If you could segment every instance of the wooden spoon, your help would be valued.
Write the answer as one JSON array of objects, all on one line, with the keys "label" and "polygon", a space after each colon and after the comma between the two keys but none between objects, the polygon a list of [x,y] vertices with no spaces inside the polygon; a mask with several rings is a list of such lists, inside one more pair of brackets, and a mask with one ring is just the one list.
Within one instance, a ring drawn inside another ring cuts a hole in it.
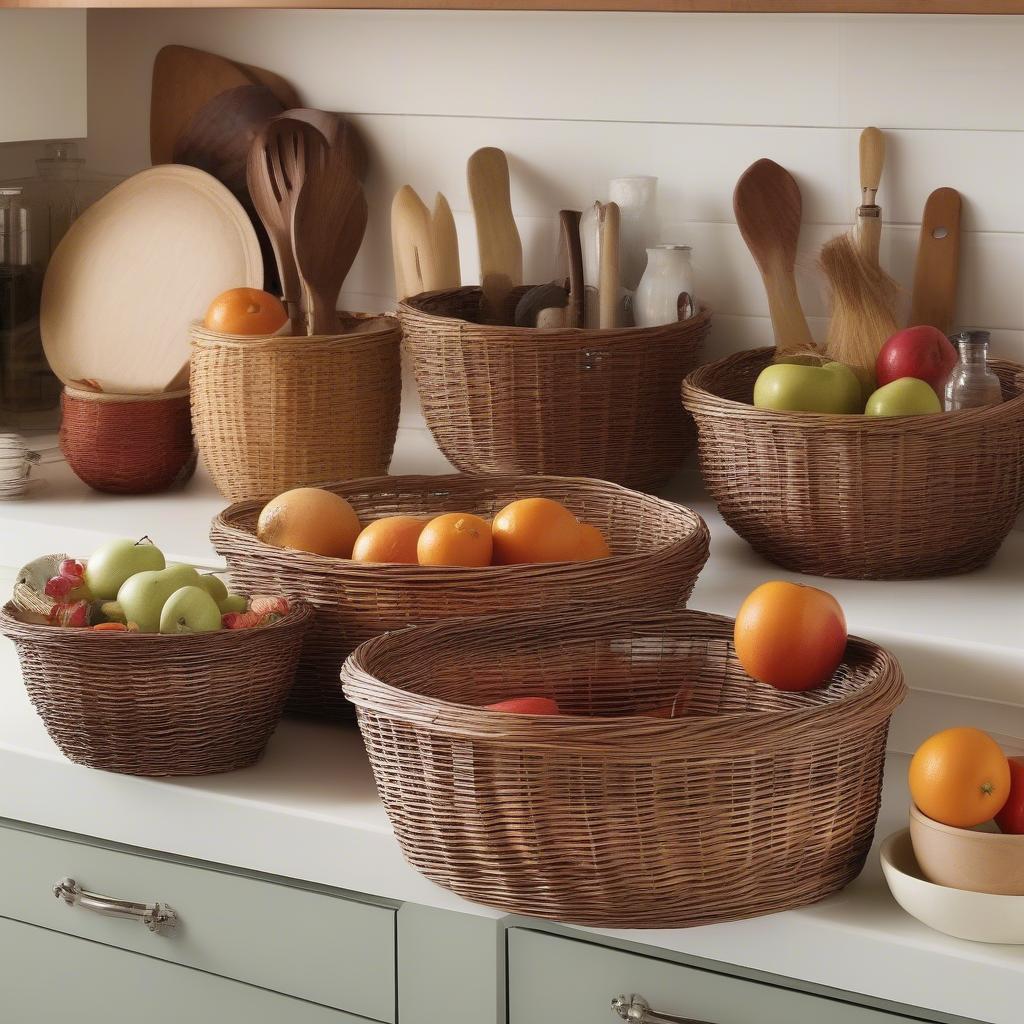
[{"label": "wooden spoon", "polygon": [[568,268],[567,288],[568,292],[568,304],[565,315],[565,327],[583,327],[585,293],[582,248],[580,233],[581,211],[563,210],[559,212],[560,234],[560,248],[564,253]]},{"label": "wooden spoon", "polygon": [[599,222],[600,226],[599,289],[599,328],[604,329],[612,329],[620,326],[620,210],[618,204],[610,202],[601,206]]},{"label": "wooden spoon", "polygon": [[782,354],[815,347],[797,292],[794,269],[802,212],[802,201],[799,187],[787,170],[769,159],[760,159],[750,166],[740,178],[734,191],[733,206],[739,229],[760,271],[767,294],[777,353]]},{"label": "wooden spoon", "polygon": [[947,187],[935,190],[926,201],[922,222],[916,264],[911,309],[910,326],[929,324],[948,334],[954,325],[956,308],[960,241],[961,197],[957,190]]},{"label": "wooden spoon", "polygon": [[501,322],[509,321],[507,306],[511,290],[522,283],[522,245],[511,207],[509,170],[505,153],[499,148],[485,147],[472,154],[467,165],[468,186],[477,229],[485,317]]}]

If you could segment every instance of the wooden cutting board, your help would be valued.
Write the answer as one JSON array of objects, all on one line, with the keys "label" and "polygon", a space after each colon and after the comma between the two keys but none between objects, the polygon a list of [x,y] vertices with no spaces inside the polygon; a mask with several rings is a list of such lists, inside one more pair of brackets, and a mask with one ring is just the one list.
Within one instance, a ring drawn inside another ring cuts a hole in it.
[{"label": "wooden cutting board", "polygon": [[94,382],[100,391],[143,395],[182,386],[187,379],[191,321],[203,317],[212,299],[230,287],[262,287],[263,267],[257,237],[243,208],[224,186],[201,170],[178,165],[163,165],[135,174],[87,209],[68,231],[52,257],[43,286],[40,321],[44,349],[52,370],[66,383]]}]

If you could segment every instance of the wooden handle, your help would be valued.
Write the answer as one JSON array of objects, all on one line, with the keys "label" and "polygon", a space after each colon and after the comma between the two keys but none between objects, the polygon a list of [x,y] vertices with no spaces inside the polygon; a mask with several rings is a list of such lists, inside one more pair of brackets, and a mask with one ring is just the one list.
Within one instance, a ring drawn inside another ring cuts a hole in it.
[{"label": "wooden handle", "polygon": [[604,329],[611,329],[619,326],[620,250],[620,209],[616,203],[611,202],[601,206],[600,221],[599,313],[599,328]]},{"label": "wooden handle", "polygon": [[505,319],[508,295],[512,288],[522,283],[522,246],[511,208],[509,171],[505,152],[493,147],[485,147],[472,154],[467,165],[467,179],[477,230],[481,277],[485,300],[492,318]]},{"label": "wooden handle", "polygon": [[563,210],[559,214],[561,243],[566,253],[568,264],[568,288],[569,300],[565,316],[565,327],[582,327],[584,320],[584,300],[585,294],[582,249],[580,234],[581,211]]},{"label": "wooden handle", "polygon": [[868,127],[863,130],[860,137],[859,151],[861,187],[864,193],[871,192],[870,196],[865,194],[861,202],[865,205],[874,205],[875,195],[880,185],[885,155],[885,136],[877,127]]},{"label": "wooden handle", "polygon": [[414,189],[406,185],[398,190],[392,203],[391,224],[397,298],[401,300],[431,289],[433,281],[437,281],[431,216],[426,206]]},{"label": "wooden handle", "polygon": [[461,273],[459,247],[456,226],[450,206],[444,195],[438,192],[435,197],[435,201],[431,220],[432,264],[430,279],[424,282],[427,291],[457,288],[461,286]]},{"label": "wooden handle", "polygon": [[856,235],[859,248],[867,260],[876,268],[879,264],[879,256],[882,222],[879,208],[875,206],[868,206],[859,208],[858,214]]},{"label": "wooden handle", "polygon": [[923,215],[915,273],[911,311],[910,326],[929,324],[948,334],[955,322],[960,240],[961,196],[956,190],[948,187],[937,189],[928,197]]},{"label": "wooden handle", "polygon": [[816,347],[801,306],[794,274],[783,267],[767,269],[763,276],[775,338],[776,352],[781,355]]}]

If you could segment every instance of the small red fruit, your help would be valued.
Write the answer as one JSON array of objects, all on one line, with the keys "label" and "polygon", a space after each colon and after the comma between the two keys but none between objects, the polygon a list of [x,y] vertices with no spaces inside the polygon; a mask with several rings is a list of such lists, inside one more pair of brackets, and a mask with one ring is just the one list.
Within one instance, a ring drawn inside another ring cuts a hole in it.
[{"label": "small red fruit", "polygon": [[1010,794],[1003,808],[994,818],[1002,833],[1017,835],[1024,835],[1024,757],[1010,757],[1008,761],[1011,775],[1010,788]]},{"label": "small red fruit", "polygon": [[947,379],[959,360],[956,350],[943,332],[932,326],[922,325],[907,328],[896,333],[885,342],[876,360],[876,378],[879,388],[902,377],[913,377],[927,382],[942,401]]},{"label": "small red fruit", "polygon": [[46,583],[44,589],[45,595],[59,601],[67,597],[70,593],[78,584],[78,580],[68,576],[62,575],[51,577]]},{"label": "small red fruit", "polygon": [[70,577],[77,580],[81,580],[84,575],[85,569],[84,565],[76,560],[72,559],[65,559],[59,564],[58,575]]},{"label": "small red fruit", "polygon": [[503,701],[485,706],[487,710],[516,714],[531,715],[558,715],[562,714],[558,704],[553,699],[537,696],[527,696]]}]

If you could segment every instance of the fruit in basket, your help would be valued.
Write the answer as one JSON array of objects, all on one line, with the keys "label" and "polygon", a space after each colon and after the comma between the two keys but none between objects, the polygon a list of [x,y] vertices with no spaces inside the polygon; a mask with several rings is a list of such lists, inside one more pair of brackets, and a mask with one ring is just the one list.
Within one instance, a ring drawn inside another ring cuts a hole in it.
[{"label": "fruit in basket", "polygon": [[235,594],[230,594],[219,604],[222,614],[246,612],[248,606],[248,602],[245,597]]},{"label": "fruit in basket", "polygon": [[92,607],[89,601],[82,600],[67,603],[59,602],[54,604],[50,610],[48,618],[51,625],[66,627],[84,627],[89,625]]},{"label": "fruit in basket", "polygon": [[257,523],[257,535],[259,540],[269,545],[332,557],[347,558],[351,556],[354,544],[362,528],[354,509],[345,499],[327,490],[306,487],[287,491],[268,502],[261,512]]},{"label": "fruit in basket", "polygon": [[218,576],[211,574],[200,574],[197,585],[201,587],[219,604],[228,597],[228,592],[227,587],[224,583]]},{"label": "fruit in basket", "polygon": [[514,501],[501,510],[494,518],[491,531],[493,539],[493,561],[498,565],[544,563],[576,560],[580,550],[580,524],[575,515],[559,502],[544,497],[531,497]]},{"label": "fruit in basket", "polygon": [[222,625],[220,608],[217,603],[207,590],[197,585],[188,585],[177,590],[165,601],[160,615],[159,630],[161,634],[187,634],[219,631]]},{"label": "fruit in basket", "polygon": [[971,727],[958,727],[945,730],[932,736],[917,749],[909,767],[909,786],[914,803],[924,815],[943,824],[960,828],[971,828],[990,820],[1002,810],[1010,795],[1011,771],[1007,758],[997,743],[985,732]]},{"label": "fruit in basket", "polygon": [[865,407],[865,414],[871,416],[900,416],[930,414],[941,412],[943,405],[930,385],[919,379],[912,377],[904,377],[884,385],[872,393]]},{"label": "fruit in basket", "polygon": [[[160,631],[161,615],[165,604],[176,591],[184,587],[193,586],[216,604],[210,596],[198,584],[199,574],[193,567],[182,565],[173,565],[163,570],[137,573],[124,582],[117,595],[116,608],[126,622],[137,624],[141,632],[154,633]],[[113,608],[103,608],[109,618],[115,613]],[[218,622],[220,613],[218,608]]]},{"label": "fruit in basket", "polygon": [[427,521],[409,516],[390,516],[368,524],[357,537],[352,552],[352,559],[361,562],[403,564],[417,564],[417,543]]},{"label": "fruit in basket", "polygon": [[214,299],[207,311],[204,322],[206,328],[228,334],[245,335],[273,335],[289,320],[286,311],[280,300],[269,293],[255,288],[239,287],[223,292]]},{"label": "fruit in basket", "polygon": [[418,538],[416,547],[418,564],[428,566],[484,567],[491,564],[493,547],[491,527],[487,521],[470,513],[453,512],[444,514],[429,521],[423,528]]},{"label": "fruit in basket", "polygon": [[1011,776],[1009,797],[1000,812],[995,815],[995,820],[1001,831],[1006,834],[1024,835],[1024,758],[1018,757],[1010,757],[1008,761]]},{"label": "fruit in basket", "polygon": [[941,330],[929,325],[908,327],[891,336],[882,347],[876,361],[875,373],[877,382],[880,387],[906,377],[919,379],[928,384],[941,401],[946,382],[958,360],[957,351]]},{"label": "fruit in basket", "polygon": [[828,682],[841,662],[847,644],[847,630],[845,616],[839,604],[832,595],[820,589],[784,581],[772,581],[761,585],[748,595],[737,614],[734,631],[734,644],[737,657],[745,671],[753,678],[785,691],[803,691],[816,688]]},{"label": "fruit in basket", "polygon": [[612,553],[603,533],[595,526],[588,524],[580,524],[579,531],[579,548],[576,558],[580,561],[589,561],[610,557]]},{"label": "fruit in basket", "polygon": [[775,363],[762,370],[755,383],[752,402],[756,408],[780,411],[795,411],[840,414],[853,414],[863,412],[862,385],[856,374],[846,364],[830,362],[822,366],[787,363]]},{"label": "fruit in basket", "polygon": [[556,701],[550,698],[538,696],[526,696],[502,701],[485,706],[486,710],[525,715],[561,715],[562,711]]},{"label": "fruit in basket", "polygon": [[94,598],[101,601],[114,600],[126,580],[137,573],[163,570],[166,566],[164,554],[144,536],[140,541],[125,538],[108,541],[91,554],[87,562],[84,575],[85,582]]}]

